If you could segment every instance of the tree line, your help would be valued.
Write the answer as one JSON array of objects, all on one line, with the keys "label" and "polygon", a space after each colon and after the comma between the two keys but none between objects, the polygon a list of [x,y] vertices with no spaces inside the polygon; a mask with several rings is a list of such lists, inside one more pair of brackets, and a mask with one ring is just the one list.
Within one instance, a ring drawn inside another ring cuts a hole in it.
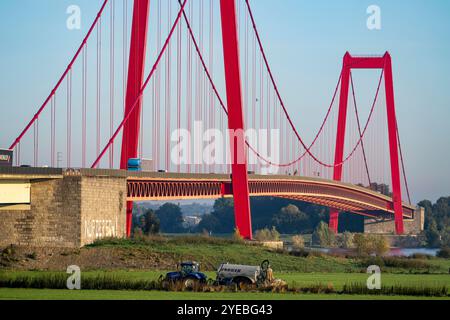
[{"label": "tree line", "polygon": [[[327,223],[329,218],[329,208],[304,202],[268,197],[257,197],[251,199],[252,224],[255,231],[265,229],[274,229],[283,234],[313,234],[318,228],[321,223]],[[183,216],[179,206],[168,202],[156,210],[149,210],[133,215],[133,228],[145,234],[152,234],[161,232],[168,233],[199,233],[206,232],[214,234],[230,234],[235,231],[234,214],[234,203],[232,198],[221,198],[216,200],[211,213],[203,215],[200,223],[194,228],[188,229],[183,226]],[[423,235],[428,247],[450,247],[450,197],[442,197],[434,204],[428,200],[420,201],[418,205],[425,208],[425,229]],[[348,213],[340,214],[339,233],[347,232],[359,233],[364,231],[364,217]]]},{"label": "tree line", "polygon": [[[206,232],[214,234],[228,234],[233,233],[235,228],[234,215],[234,201],[230,198],[220,198],[215,201],[212,212],[208,214],[203,215],[201,221],[195,228],[189,229],[184,227],[183,222],[183,216],[179,206],[172,203],[167,203],[156,210],[147,210],[144,212],[139,212],[138,208],[135,206],[133,218],[133,230],[135,229],[146,234],[162,232],[165,233],[201,233]],[[269,197],[258,197],[251,199],[252,225],[255,231],[257,230],[277,228],[275,229],[284,234],[311,233],[315,230],[321,221],[328,221],[329,213],[328,208],[303,202]],[[357,216],[342,214],[340,220],[340,231],[363,232],[363,219]]]},{"label": "tree line", "polygon": [[427,240],[428,246],[433,247],[450,247],[450,197],[441,197],[433,204],[430,200],[425,200],[421,201],[418,205],[425,208],[425,220],[424,233]]}]

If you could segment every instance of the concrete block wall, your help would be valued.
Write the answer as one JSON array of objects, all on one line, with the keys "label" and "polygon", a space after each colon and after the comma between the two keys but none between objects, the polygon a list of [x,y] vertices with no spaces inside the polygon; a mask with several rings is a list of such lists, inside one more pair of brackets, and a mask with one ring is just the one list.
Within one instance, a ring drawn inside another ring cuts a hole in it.
[{"label": "concrete block wall", "polygon": [[0,248],[13,244],[25,246],[46,247],[63,247],[74,248],[83,246],[103,237],[124,237],[126,233],[125,227],[126,211],[126,177],[119,174],[114,176],[101,175],[101,171],[91,170],[86,172],[69,170],[64,173],[62,178],[56,179],[40,179],[31,181],[31,203],[28,210],[0,210]]},{"label": "concrete block wall", "polygon": [[80,213],[80,194],[78,191],[80,183],[80,178],[66,178],[62,179],[42,180],[33,181],[31,184],[31,202],[29,210],[0,210],[0,245],[4,246],[12,244],[43,247],[47,246],[66,247],[76,247],[80,242],[80,223],[78,222]]},{"label": "concrete block wall", "polygon": [[86,245],[100,238],[117,237],[125,237],[126,233],[126,178],[120,177],[99,177],[89,176],[82,178],[81,185],[81,246]]}]

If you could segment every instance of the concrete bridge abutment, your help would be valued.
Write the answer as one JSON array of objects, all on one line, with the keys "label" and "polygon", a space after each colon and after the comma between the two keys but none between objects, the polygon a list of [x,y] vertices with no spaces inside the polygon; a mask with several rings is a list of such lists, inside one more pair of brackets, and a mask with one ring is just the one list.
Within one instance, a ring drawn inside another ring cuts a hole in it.
[{"label": "concrete bridge abutment", "polygon": [[[114,170],[71,170],[51,169],[19,168],[12,168],[16,172],[0,173],[0,182],[12,181],[16,184],[27,185],[29,194],[28,203],[9,203],[5,203],[5,198],[0,205],[0,248],[11,244],[34,247],[59,247],[76,248],[92,243],[97,239],[109,237],[125,237],[126,183],[127,178],[125,172]],[[27,192],[26,187],[19,192]],[[21,197],[27,199],[26,194]]]},{"label": "concrete bridge abutment", "polygon": [[[364,233],[381,234],[395,234],[395,222],[393,216],[384,218],[376,219],[366,217],[364,223]],[[413,214],[413,218],[411,219],[404,218],[404,235],[419,235],[424,229],[425,213],[423,207],[417,207]]]}]

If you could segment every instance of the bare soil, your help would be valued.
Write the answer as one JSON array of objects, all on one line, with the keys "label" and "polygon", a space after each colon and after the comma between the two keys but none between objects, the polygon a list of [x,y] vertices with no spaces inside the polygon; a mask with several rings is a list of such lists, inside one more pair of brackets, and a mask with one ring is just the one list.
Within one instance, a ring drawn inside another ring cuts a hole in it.
[{"label": "bare soil", "polygon": [[145,269],[164,270],[172,269],[177,264],[178,260],[175,256],[169,253],[157,253],[142,249],[136,248],[132,250],[125,248],[103,247],[99,247],[75,249],[53,248],[35,248],[14,246],[6,248],[0,251],[0,269],[31,270],[65,271],[68,265],[76,265],[85,270],[97,270],[101,269],[108,270],[122,269],[137,270]]}]

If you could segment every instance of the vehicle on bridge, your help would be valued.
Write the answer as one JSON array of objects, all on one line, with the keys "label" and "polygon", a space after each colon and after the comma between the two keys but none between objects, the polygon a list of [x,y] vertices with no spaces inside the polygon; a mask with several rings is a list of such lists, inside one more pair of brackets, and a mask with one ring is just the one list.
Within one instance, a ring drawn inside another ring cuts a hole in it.
[{"label": "vehicle on bridge", "polygon": [[127,167],[128,171],[139,172],[154,172],[154,167],[153,160],[149,159],[131,158],[128,160]]},{"label": "vehicle on bridge", "polygon": [[0,167],[12,167],[13,165],[13,151],[8,149],[0,149]]}]

